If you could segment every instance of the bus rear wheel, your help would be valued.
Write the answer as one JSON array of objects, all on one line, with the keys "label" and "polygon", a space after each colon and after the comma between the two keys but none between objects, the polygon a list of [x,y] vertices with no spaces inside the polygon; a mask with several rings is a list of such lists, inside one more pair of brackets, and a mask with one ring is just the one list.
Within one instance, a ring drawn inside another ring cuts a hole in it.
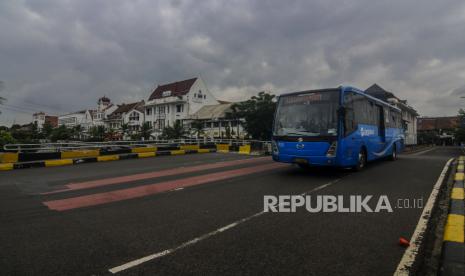
[{"label": "bus rear wheel", "polygon": [[359,171],[363,170],[366,166],[367,162],[367,158],[366,151],[362,148],[359,153],[358,156],[358,162],[356,166],[354,168],[355,171]]},{"label": "bus rear wheel", "polygon": [[398,159],[398,155],[396,145],[393,145],[393,147],[391,155],[389,156],[389,160],[392,161],[396,161]]}]

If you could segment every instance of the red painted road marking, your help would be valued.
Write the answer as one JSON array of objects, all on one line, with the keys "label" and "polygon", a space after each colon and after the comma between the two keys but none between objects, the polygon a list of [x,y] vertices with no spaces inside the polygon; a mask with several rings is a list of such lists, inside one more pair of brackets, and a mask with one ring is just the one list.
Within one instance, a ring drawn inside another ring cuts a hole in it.
[{"label": "red painted road marking", "polygon": [[172,190],[177,188],[193,186],[207,183],[265,171],[289,166],[281,163],[272,163],[268,164],[245,168],[226,171],[181,179],[152,184],[107,192],[64,199],[43,202],[49,209],[53,210],[62,211],[97,205],[131,199],[152,195]]},{"label": "red painted road marking", "polygon": [[97,187],[134,181],[154,178],[174,175],[195,172],[205,170],[225,167],[243,164],[255,163],[266,160],[272,160],[268,157],[262,157],[258,158],[246,159],[239,160],[220,162],[195,166],[188,167],[184,167],[153,172],[130,175],[126,176],[109,178],[90,181],[76,183],[72,183],[65,185],[68,188],[53,191],[49,192],[41,193],[41,195],[45,195],[59,193],[68,191],[72,191]]}]

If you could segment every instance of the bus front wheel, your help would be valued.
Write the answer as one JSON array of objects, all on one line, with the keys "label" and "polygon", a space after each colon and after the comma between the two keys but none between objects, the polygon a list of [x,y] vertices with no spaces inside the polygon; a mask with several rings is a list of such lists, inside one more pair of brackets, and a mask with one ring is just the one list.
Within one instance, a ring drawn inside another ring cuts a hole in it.
[{"label": "bus front wheel", "polygon": [[359,153],[358,156],[358,161],[356,166],[354,167],[355,171],[359,171],[363,170],[366,166],[367,162],[367,158],[366,151],[362,148]]}]

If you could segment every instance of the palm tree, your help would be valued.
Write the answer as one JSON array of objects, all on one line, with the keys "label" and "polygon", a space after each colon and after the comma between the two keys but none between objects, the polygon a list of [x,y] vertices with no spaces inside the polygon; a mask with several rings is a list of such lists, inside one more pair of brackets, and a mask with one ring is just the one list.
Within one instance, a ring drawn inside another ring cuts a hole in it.
[{"label": "palm tree", "polygon": [[129,128],[129,125],[126,123],[122,123],[121,125],[121,129],[123,137],[123,141],[124,139],[124,138],[128,132]]},{"label": "palm tree", "polygon": [[203,132],[204,126],[204,122],[200,121],[195,121],[191,123],[191,131],[192,131],[194,135],[195,133],[197,140],[201,134],[203,134],[204,130]]},{"label": "palm tree", "polygon": [[182,124],[179,120],[176,120],[176,121],[173,126],[174,127],[165,127],[163,130],[162,137],[165,139],[177,139],[182,138],[185,134],[185,130]]},{"label": "palm tree", "polygon": [[72,132],[73,138],[79,140],[81,136],[83,130],[81,125],[77,125],[73,127]]}]

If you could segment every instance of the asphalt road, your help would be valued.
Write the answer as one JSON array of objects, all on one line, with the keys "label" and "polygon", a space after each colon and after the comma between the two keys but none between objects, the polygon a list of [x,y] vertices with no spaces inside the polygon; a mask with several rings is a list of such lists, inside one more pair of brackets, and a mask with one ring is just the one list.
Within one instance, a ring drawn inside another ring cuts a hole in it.
[{"label": "asphalt road", "polygon": [[448,159],[460,155],[457,148],[437,148],[431,151],[413,155],[404,155],[396,162],[384,161],[371,164],[364,171],[357,173],[345,170],[318,170],[304,171],[293,166],[275,163],[268,157],[256,157],[233,154],[205,154],[163,157],[88,164],[66,167],[27,169],[0,173],[0,275],[107,275],[117,271],[117,275],[392,275],[405,250],[396,244],[400,236],[411,237],[422,210],[418,208],[395,208],[393,213],[311,213],[301,210],[295,213],[263,213],[263,195],[297,195],[306,192],[310,195],[342,195],[348,199],[350,195],[386,195],[394,205],[398,199],[427,201],[432,188]]}]

